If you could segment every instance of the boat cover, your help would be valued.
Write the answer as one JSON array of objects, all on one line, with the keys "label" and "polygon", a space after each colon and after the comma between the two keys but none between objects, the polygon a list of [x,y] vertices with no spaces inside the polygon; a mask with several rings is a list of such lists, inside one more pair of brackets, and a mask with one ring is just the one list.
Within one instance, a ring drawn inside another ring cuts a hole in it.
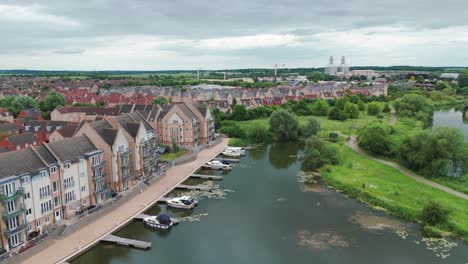
[{"label": "boat cover", "polygon": [[170,225],[171,221],[170,217],[166,214],[161,214],[157,216],[157,219],[160,224],[166,225]]}]

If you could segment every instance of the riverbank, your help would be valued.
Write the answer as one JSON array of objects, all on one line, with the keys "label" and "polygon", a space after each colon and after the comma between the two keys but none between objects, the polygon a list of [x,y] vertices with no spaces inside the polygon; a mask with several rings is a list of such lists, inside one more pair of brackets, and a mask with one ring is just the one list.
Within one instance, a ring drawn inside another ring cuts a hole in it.
[{"label": "riverbank", "polygon": [[145,191],[131,199],[107,214],[90,223],[82,228],[77,230],[61,240],[56,239],[40,252],[20,262],[27,264],[48,263],[61,263],[71,258],[80,254],[99,242],[100,238],[117,230],[128,223],[133,220],[134,216],[146,210],[156,203],[158,199],[170,192],[175,186],[184,181],[200,166],[219,154],[227,144],[228,139],[223,139],[221,143],[209,149],[202,150],[194,161],[178,166],[171,168],[166,171],[166,176],[159,179]]},{"label": "riverbank", "polygon": [[437,234],[446,234],[450,233],[464,238],[468,242],[468,201],[429,186],[422,184],[393,168],[362,156],[341,143],[340,148],[343,162],[336,166],[328,166],[321,171],[325,183],[343,192],[371,205],[383,208],[396,215],[410,221],[419,222],[422,208],[431,200],[437,201],[446,209],[450,211],[448,224],[440,226],[426,228],[426,231]]}]

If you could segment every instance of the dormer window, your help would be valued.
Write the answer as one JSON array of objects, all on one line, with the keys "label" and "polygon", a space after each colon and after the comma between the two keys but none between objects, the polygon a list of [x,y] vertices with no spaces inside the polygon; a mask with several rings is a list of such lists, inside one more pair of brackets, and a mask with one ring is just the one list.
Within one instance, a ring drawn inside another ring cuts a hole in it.
[{"label": "dormer window", "polygon": [[50,173],[55,173],[57,171],[57,167],[54,166],[50,168]]},{"label": "dormer window", "polygon": [[38,126],[37,125],[34,129],[35,133],[36,132],[38,131],[40,127]]},{"label": "dormer window", "polygon": [[52,128],[52,126],[47,126],[47,132],[50,132]]},{"label": "dormer window", "polygon": [[71,165],[70,163],[65,163],[64,166],[64,168],[69,169]]},{"label": "dormer window", "polygon": [[47,177],[47,171],[43,170],[44,171],[40,171],[40,174],[41,178],[46,177]]},{"label": "dormer window", "polygon": [[25,131],[29,131],[30,127],[28,124],[26,127],[25,125]]}]

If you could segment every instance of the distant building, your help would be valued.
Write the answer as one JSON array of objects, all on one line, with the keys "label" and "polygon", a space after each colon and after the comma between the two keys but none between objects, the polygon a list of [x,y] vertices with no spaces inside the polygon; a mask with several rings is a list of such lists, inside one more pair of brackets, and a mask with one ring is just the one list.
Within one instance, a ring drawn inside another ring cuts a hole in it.
[{"label": "distant building", "polygon": [[334,63],[333,56],[330,56],[329,64],[325,67],[325,74],[342,77],[348,77],[349,73],[349,67],[346,63],[345,58],[345,56],[342,56],[340,65],[338,67],[334,65]]},{"label": "distant building", "polygon": [[325,68],[325,74],[332,75],[336,75],[337,71],[337,68],[334,64],[333,56],[330,56],[329,63]]},{"label": "distant building", "polygon": [[339,73],[343,73],[344,75],[348,75],[349,73],[349,67],[350,66],[346,65],[345,59],[345,56],[342,56],[341,60],[341,64],[339,65],[338,70]]},{"label": "distant building", "polygon": [[458,78],[459,74],[457,73],[442,73],[440,77],[442,79],[452,79],[454,80]]}]

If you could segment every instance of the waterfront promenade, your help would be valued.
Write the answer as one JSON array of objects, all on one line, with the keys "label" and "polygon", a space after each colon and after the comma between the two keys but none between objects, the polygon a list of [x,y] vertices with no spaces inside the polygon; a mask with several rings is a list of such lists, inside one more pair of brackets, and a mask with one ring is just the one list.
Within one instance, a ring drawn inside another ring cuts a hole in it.
[{"label": "waterfront promenade", "polygon": [[85,226],[75,231],[63,239],[60,240],[56,239],[40,252],[21,262],[26,264],[49,263],[62,263],[71,258],[83,252],[97,243],[104,236],[113,232],[133,220],[134,216],[139,214],[156,203],[159,198],[165,195],[179,184],[187,179],[199,167],[219,154],[224,149],[228,142],[228,139],[224,138],[221,143],[216,145],[209,149],[202,150],[194,161],[171,168],[166,171],[166,176],[159,179],[145,191],[139,194],[120,206],[115,208],[110,212]]}]

